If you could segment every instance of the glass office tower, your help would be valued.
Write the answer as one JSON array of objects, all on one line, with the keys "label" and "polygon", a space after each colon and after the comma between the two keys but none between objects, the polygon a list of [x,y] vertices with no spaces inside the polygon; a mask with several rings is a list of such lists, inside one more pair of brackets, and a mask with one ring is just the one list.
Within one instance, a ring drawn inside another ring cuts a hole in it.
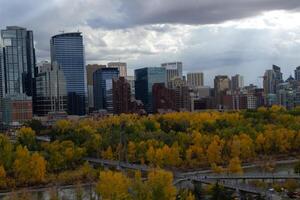
[{"label": "glass office tower", "polygon": [[94,89],[94,104],[95,110],[107,109],[108,113],[113,113],[113,87],[113,83],[112,83],[114,78],[119,78],[119,72],[118,68],[102,68],[97,70],[93,73]]},{"label": "glass office tower", "polygon": [[1,66],[2,72],[2,78],[3,96],[21,94],[25,94],[28,96],[32,96],[33,92],[33,84],[35,61],[35,52],[33,42],[33,31],[28,31],[24,28],[14,26],[10,26],[5,30],[1,30],[2,55],[1,57],[3,66]]},{"label": "glass office tower", "polygon": [[73,33],[65,33],[56,35],[51,38],[51,62],[57,62],[63,72],[65,76],[67,90],[68,96],[68,114],[75,115],[86,115],[86,97],[87,93],[85,65],[84,54],[83,38],[81,32],[75,32]]},{"label": "glass office tower", "polygon": [[0,45],[1,49],[0,62],[0,80],[1,78],[0,94],[3,116],[3,120],[6,124],[10,124],[14,122],[20,122],[28,120],[32,117],[32,97],[34,93],[34,81],[35,55],[33,36],[33,32],[21,27],[13,26],[8,26],[5,30],[1,30]]},{"label": "glass office tower", "polygon": [[155,82],[156,83],[161,83],[165,84],[166,80],[166,69],[164,68],[154,67],[151,67],[147,68],[143,68],[135,70],[135,96],[137,100],[141,100],[143,103],[145,108],[148,113],[153,113],[153,105],[152,88]]}]

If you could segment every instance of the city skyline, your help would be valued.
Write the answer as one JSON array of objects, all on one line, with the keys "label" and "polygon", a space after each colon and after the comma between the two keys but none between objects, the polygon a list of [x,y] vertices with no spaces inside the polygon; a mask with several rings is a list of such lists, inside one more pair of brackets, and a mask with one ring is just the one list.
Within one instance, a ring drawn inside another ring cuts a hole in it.
[{"label": "city skyline", "polygon": [[[78,4],[71,3],[67,0],[42,2],[33,0],[28,0],[21,2],[14,1],[6,2],[1,2],[0,14],[1,20],[0,27],[4,28],[7,25],[18,25],[34,31],[35,35],[36,52],[38,61],[49,58],[49,41],[50,37],[63,31],[70,32],[78,30],[83,33],[86,50],[86,56],[87,64],[97,63],[102,64],[112,61],[118,61],[127,62],[129,74],[133,75],[133,70],[141,67],[158,66],[162,63],[173,61],[183,61],[184,73],[202,71],[206,77],[212,77],[219,74],[225,74],[231,76],[237,73],[250,76],[245,79],[245,84],[253,83],[262,86],[261,80],[257,77],[264,73],[265,69],[274,64],[281,66],[285,80],[299,64],[298,60],[300,23],[298,19],[300,2],[296,0],[282,2],[277,0],[271,2],[267,0],[261,1],[248,1],[241,3],[235,0],[231,0],[226,6],[215,1],[188,1],[183,4],[181,1],[170,2],[166,1],[159,3],[130,1],[125,3],[121,1],[78,1]],[[213,78],[208,78],[204,80],[206,85],[212,85]],[[12,9],[18,11],[19,15],[7,12]],[[52,16],[58,16],[59,21],[55,20]],[[30,10],[39,10],[34,13]],[[64,12],[71,9],[73,12]]]}]

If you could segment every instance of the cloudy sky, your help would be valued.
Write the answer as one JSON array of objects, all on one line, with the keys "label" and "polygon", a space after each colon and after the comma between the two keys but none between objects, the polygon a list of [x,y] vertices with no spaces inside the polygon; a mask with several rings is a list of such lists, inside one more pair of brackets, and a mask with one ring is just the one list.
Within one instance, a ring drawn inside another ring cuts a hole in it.
[{"label": "cloudy sky", "polygon": [[294,68],[300,65],[300,0],[0,0],[0,28],[2,29],[9,25],[23,26],[34,31],[35,42],[38,60],[49,59],[49,40],[51,36],[62,31],[83,31],[86,54],[86,62],[104,64],[110,61],[124,61],[128,63],[130,74],[136,68],[150,66],[159,66],[161,62],[182,61],[184,65],[184,72],[201,71],[205,73],[205,83],[211,85],[214,75],[221,74],[233,75],[239,73],[245,76],[245,82],[261,85],[261,81],[258,77],[273,64],[281,66],[285,78],[293,73]]}]

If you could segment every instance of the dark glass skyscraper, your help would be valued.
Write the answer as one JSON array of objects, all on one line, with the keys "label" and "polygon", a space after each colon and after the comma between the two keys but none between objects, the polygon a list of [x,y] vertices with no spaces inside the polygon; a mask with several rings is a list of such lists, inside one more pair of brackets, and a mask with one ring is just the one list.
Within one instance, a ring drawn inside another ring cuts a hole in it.
[{"label": "dark glass skyscraper", "polygon": [[94,106],[96,110],[105,109],[110,113],[113,113],[113,79],[115,78],[119,78],[119,72],[118,68],[102,68],[97,70],[93,73],[94,89]]},{"label": "dark glass skyscraper", "polygon": [[33,37],[33,32],[21,27],[13,26],[8,26],[5,30],[1,30],[0,45],[0,97],[3,115],[3,121],[7,124],[14,122],[21,122],[30,119],[32,116],[32,97],[34,93],[34,83],[35,53]]},{"label": "dark glass skyscraper", "polygon": [[156,67],[150,67],[148,68],[143,68],[135,70],[135,96],[137,100],[141,100],[143,103],[145,108],[148,113],[152,113],[153,111],[153,105],[152,88],[155,83],[161,83],[165,84],[166,80],[166,69],[161,67],[162,68]]},{"label": "dark glass skyscraper", "polygon": [[2,46],[1,50],[2,56],[0,56],[1,61],[2,89],[2,94],[4,97],[8,95],[17,95],[24,94],[27,96],[33,96],[33,84],[35,61],[35,53],[33,41],[33,31],[28,31],[24,28],[13,26],[9,26],[6,30],[2,30],[1,33]]},{"label": "dark glass skyscraper", "polygon": [[75,32],[73,33],[65,33],[56,35],[51,38],[51,62],[57,62],[63,72],[65,76],[67,90],[68,96],[68,114],[75,115],[84,115],[86,112],[86,94],[87,96],[86,87],[86,78],[84,54],[83,38],[81,32]]}]

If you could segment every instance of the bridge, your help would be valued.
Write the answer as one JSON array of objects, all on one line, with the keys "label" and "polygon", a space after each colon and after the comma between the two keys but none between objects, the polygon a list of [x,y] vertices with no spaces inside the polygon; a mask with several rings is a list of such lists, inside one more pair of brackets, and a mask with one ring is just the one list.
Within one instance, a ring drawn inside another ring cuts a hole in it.
[{"label": "bridge", "polygon": [[[231,182],[227,180],[229,179],[225,180],[215,179],[211,177],[211,179],[206,179],[203,177],[189,177],[191,178],[182,179],[178,179],[173,182],[173,183],[176,187],[183,188],[187,188],[190,183],[191,184],[194,184],[192,183],[197,182],[203,184],[209,184],[209,185],[213,184],[217,184],[217,183],[225,188],[235,191],[236,191],[237,197],[239,199],[244,199],[244,195],[246,194],[250,194],[259,195],[266,198],[267,199],[281,199],[279,196],[272,192],[265,189],[256,187],[243,183]],[[188,182],[189,184],[185,184]]]},{"label": "bridge", "polygon": [[279,180],[283,180],[292,179],[300,180],[300,176],[298,175],[277,175],[271,174],[273,175],[267,174],[262,174],[258,173],[255,175],[231,175],[233,174],[227,175],[196,175],[192,176],[180,175],[177,177],[184,179],[197,179],[216,180],[275,180],[275,179]]},{"label": "bridge", "polygon": [[151,171],[152,168],[145,165],[134,164],[123,162],[113,160],[109,160],[96,158],[84,158],[84,160],[92,164],[100,165],[105,166],[109,166],[119,168],[129,169],[134,170],[138,170],[143,172],[147,172]]}]

